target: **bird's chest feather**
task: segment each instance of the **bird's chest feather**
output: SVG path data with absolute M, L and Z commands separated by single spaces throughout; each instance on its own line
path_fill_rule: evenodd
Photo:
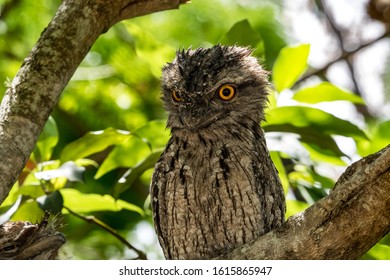
M 262 218 L 261 187 L 257 185 L 253 167 L 260 164 L 258 157 L 249 143 L 234 144 L 228 141 L 208 142 L 200 142 L 194 144 L 181 142 L 172 145 L 166 152 L 163 161 L 169 170 L 165 175 L 164 197 L 165 201 L 163 230 L 168 237 L 169 248 L 173 248 L 170 253 L 173 258 L 206 258 L 253 239 L 264 232 Z

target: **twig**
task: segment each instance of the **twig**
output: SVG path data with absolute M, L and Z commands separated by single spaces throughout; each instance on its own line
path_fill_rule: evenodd
M 328 7 L 324 0 L 320 0 L 322 1 L 318 1 L 317 4 L 320 9 L 323 13 L 328 23 L 336 37 L 342 50 L 345 50 L 345 46 L 343 38 L 343 31 L 345 30 L 341 30 L 337 25 L 335 21 L 331 15 L 331 12 Z
M 337 58 L 327 63 L 326 65 L 319 69 L 315 69 L 300 78 L 297 82 L 297 84 L 302 82 L 307 79 L 313 76 L 316 76 L 321 75 L 327 71 L 329 67 L 338 62 L 342 60 L 346 60 L 351 56 L 355 54 L 365 48 L 370 46 L 375 43 L 389 36 L 390 34 L 390 29 L 385 31 L 382 35 L 366 43 L 362 44 L 355 49 L 351 51 L 345 51 Z
M 73 215 L 89 223 L 92 223 L 97 225 L 104 230 L 108 232 L 120 241 L 129 248 L 134 251 L 139 255 L 136 259 L 146 260 L 147 258 L 146 254 L 143 252 L 139 250 L 132 245 L 112 228 L 108 225 L 93 216 L 84 216 L 78 213 L 77 213 L 65 206 L 62 206 L 67 210 Z
M 340 48 L 343 54 L 347 52 L 346 48 L 343 34 L 345 30 L 342 30 L 337 24 L 331 13 L 325 0 L 320 0 L 322 1 L 318 1 L 318 5 L 324 14 L 329 25 L 336 37 L 339 43 Z M 353 63 L 354 54 L 352 54 L 346 58 L 345 61 L 347 65 L 354 88 L 354 93 L 362 98 L 362 92 L 361 87 L 356 77 L 354 64 Z M 366 104 L 355 104 L 356 110 L 362 114 L 366 118 L 372 118 L 373 116 Z
M 327 21 L 333 32 L 335 34 L 343 54 L 344 52 L 345 54 L 346 50 L 345 43 L 343 38 L 343 30 L 339 27 L 331 14 L 331 12 L 328 7 L 324 0 L 318 2 L 318 4 L 320 8 L 323 12 L 325 16 Z M 361 97 L 362 96 L 361 92 L 361 88 L 356 78 L 354 67 L 352 60 L 348 58 L 345 60 L 346 62 L 351 75 L 352 82 L 354 86 L 355 90 L 355 94 L 356 94 Z

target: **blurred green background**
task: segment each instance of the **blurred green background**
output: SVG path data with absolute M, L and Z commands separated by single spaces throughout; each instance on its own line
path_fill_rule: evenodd
M 363 81 L 360 69 L 376 63 L 362 66 L 356 49 L 371 40 L 376 47 L 376 38 L 387 32 L 386 25 L 369 17 L 365 9 L 360 11 L 358 30 L 363 36 L 346 37 L 342 45 L 326 19 L 330 12 L 340 8 L 327 1 L 297 1 L 295 10 L 285 1 L 272 1 L 194 0 L 177 10 L 167 11 L 120 22 L 99 38 L 81 64 L 63 93 L 23 173 L 7 199 L 0 207 L 0 214 L 12 216 L 12 220 L 29 220 L 36 223 L 42 216 L 44 209 L 63 214 L 61 231 L 68 237 L 63 257 L 78 259 L 131 259 L 140 257 L 131 245 L 144 253 L 148 259 L 159 259 L 163 257 L 153 230 L 148 192 L 153 167 L 170 135 L 165 128 L 165 115 L 160 99 L 160 78 L 162 66 L 173 59 L 176 50 L 182 48 L 209 47 L 217 43 L 250 46 L 265 68 L 272 71 L 273 87 L 267 112 L 267 122 L 263 124 L 273 159 L 279 171 L 288 200 L 288 216 L 303 210 L 327 194 L 337 178 L 349 164 L 361 157 L 377 151 L 390 143 L 390 131 L 387 72 L 388 62 L 375 74 L 383 86 L 375 92 L 376 103 L 369 102 L 366 88 L 371 88 L 372 80 Z M 56 11 L 62 1 L 56 0 L 0 0 L 0 97 Z M 390 259 L 390 237 L 386 237 L 362 258 L 367 259 Z M 389 50 L 388 39 L 380 49 L 386 62 Z M 333 13 L 335 21 L 345 33 L 345 24 L 357 24 L 343 22 Z M 21 195 L 22 199 L 15 212 L 8 211 Z M 339 58 L 343 51 L 351 54 L 347 61 Z M 298 20 L 308 27 L 314 27 L 312 31 L 300 28 Z M 373 29 L 372 36 L 364 36 L 367 26 Z M 126 239 L 130 245 L 120 241 L 112 231 Z M 320 40 L 314 36 L 320 30 L 325 34 Z M 328 44 L 326 50 L 321 52 L 320 44 Z

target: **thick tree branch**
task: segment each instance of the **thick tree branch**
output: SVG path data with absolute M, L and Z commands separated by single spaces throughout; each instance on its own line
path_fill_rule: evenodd
M 350 166 L 339 179 L 331 193 L 303 212 L 291 217 L 278 229 L 270 232 L 255 240 L 219 257 L 221 259 L 358 259 L 374 245 L 386 234 L 390 231 L 390 146 L 377 153 L 364 158 Z
M 40 223 L 34 224 L 27 222 L 18 221 L 16 222 L 7 222 L 0 226 L 0 260 L 9 260 L 32 259 L 46 260 L 58 258 L 59 250 L 65 242 L 65 238 L 61 233 L 57 231 L 58 224 L 56 218 L 49 222 L 49 214 L 45 212 L 45 215 Z
M 114 24 L 121 20 L 128 18 L 168 9 L 176 8 L 187 0 L 96 0 L 82 1 L 64 0 L 58 10 L 56 14 L 25 61 L 6 92 L 1 104 L 0 113 L 0 204 L 4 201 L 23 168 L 31 153 L 39 136 L 61 93 L 76 69 L 100 34 L 106 31 Z

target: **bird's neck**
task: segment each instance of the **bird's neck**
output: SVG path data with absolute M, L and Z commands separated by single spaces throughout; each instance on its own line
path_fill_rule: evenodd
M 178 129 L 172 132 L 172 141 L 179 140 L 190 146 L 197 147 L 198 145 L 205 146 L 225 145 L 234 142 L 244 146 L 248 145 L 253 145 L 253 141 L 258 142 L 265 143 L 264 133 L 258 122 L 255 122 L 251 120 L 243 120 L 240 122 L 222 126 L 211 126 L 207 128 L 196 131 L 191 131 L 184 129 Z

